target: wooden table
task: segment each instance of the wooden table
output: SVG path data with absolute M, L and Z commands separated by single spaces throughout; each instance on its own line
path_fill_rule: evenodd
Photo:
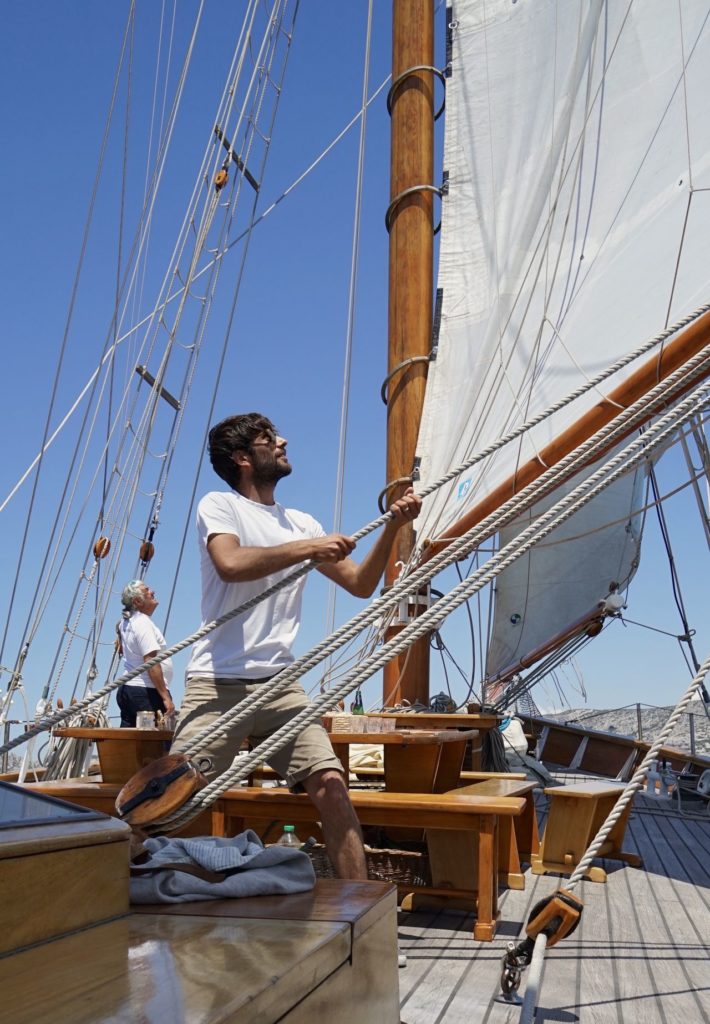
M 481 742 L 472 744 L 471 761 L 471 769 L 477 771 L 481 770 L 481 750 L 482 742 L 488 732 L 498 728 L 502 719 L 500 715 L 479 713 L 475 714 L 419 713 L 404 713 L 382 712 L 380 713 L 368 713 L 367 718 L 378 718 L 395 719 L 396 729 L 421 729 L 425 730 L 460 729 L 474 729 L 479 733 Z
M 124 784 L 139 770 L 167 753 L 173 736 L 173 731 L 153 729 L 69 727 L 52 730 L 55 736 L 87 740 L 96 742 L 102 778 L 104 782 Z
M 478 736 L 477 730 L 431 729 L 398 728 L 393 731 L 377 733 L 363 732 L 332 732 L 330 737 L 334 752 L 342 764 L 347 778 L 349 774 L 349 749 L 351 744 L 384 745 L 384 771 L 385 789 L 392 792 L 442 793 L 455 788 L 458 783 L 467 743 Z

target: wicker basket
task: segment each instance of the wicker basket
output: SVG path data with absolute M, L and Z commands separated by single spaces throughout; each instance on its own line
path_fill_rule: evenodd
M 379 849 L 366 846 L 365 850 L 369 879 L 377 881 L 387 881 L 402 886 L 410 885 L 414 887 L 431 886 L 431 877 L 428 856 L 425 852 L 395 849 Z M 309 851 L 313 864 L 316 876 L 320 878 L 337 878 L 337 876 L 323 845 L 317 845 Z

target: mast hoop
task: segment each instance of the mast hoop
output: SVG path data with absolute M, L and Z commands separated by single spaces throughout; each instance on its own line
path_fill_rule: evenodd
M 396 365 L 385 378 L 381 387 L 381 397 L 384 404 L 388 406 L 388 392 L 387 394 L 388 385 L 394 376 L 400 371 L 414 364 L 422 362 L 429 364 L 431 361 L 431 355 L 420 355 L 407 358 Z
M 434 121 L 438 120 L 445 110 L 446 98 L 446 88 L 447 84 L 446 79 L 445 72 L 435 66 L 426 64 L 420 64 L 411 66 L 401 73 L 393 82 L 387 94 L 386 103 L 388 114 L 392 117 L 393 101 L 394 93 L 401 84 L 410 76 L 417 72 L 428 71 L 439 78 L 444 88 L 444 98 L 439 109 L 434 115 Z
M 390 233 L 392 224 L 392 216 L 396 208 L 403 199 L 417 192 L 426 191 L 434 193 L 441 198 L 445 193 L 441 187 L 429 184 L 420 184 L 411 186 L 403 190 L 393 198 L 388 207 L 385 216 L 385 224 L 388 234 Z M 433 233 L 436 234 L 440 228 L 438 226 Z
M 385 514 L 386 510 L 384 503 L 386 497 L 389 491 L 398 486 L 405 485 L 410 485 L 413 483 L 413 479 L 412 475 L 396 478 L 395 480 L 388 482 L 378 496 L 377 501 L 381 514 Z

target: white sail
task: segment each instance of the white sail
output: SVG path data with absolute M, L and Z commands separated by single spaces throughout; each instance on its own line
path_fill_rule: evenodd
M 430 368 L 418 453 L 421 481 L 425 485 L 582 384 L 663 327 L 708 299 L 706 283 L 710 254 L 710 125 L 702 98 L 710 93 L 710 14 L 706 1 L 606 0 L 562 4 L 553 0 L 455 0 L 451 16 L 452 56 L 448 88 L 444 169 L 448 174 L 448 195 L 444 198 L 438 286 L 443 293 L 437 355 Z M 426 500 L 419 537 L 435 537 L 600 400 L 601 392 L 593 391 Z M 607 389 L 617 385 L 634 367 L 615 377 Z
M 486 676 L 491 679 L 548 642 L 555 633 L 562 633 L 589 613 L 611 593 L 626 588 L 638 565 L 641 538 L 644 472 L 639 471 L 618 480 L 501 574 L 495 584 L 495 610 L 486 666 Z M 500 531 L 501 546 L 506 544 L 521 530 L 591 473 L 587 470 L 535 506 L 512 525 Z

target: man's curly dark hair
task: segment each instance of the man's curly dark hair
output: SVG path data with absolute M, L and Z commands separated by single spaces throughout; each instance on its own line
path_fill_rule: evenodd
M 239 481 L 240 473 L 239 468 L 231 458 L 233 452 L 239 450 L 247 451 L 258 436 L 264 433 L 276 434 L 275 427 L 268 418 L 259 413 L 253 413 L 234 415 L 223 420 L 211 429 L 208 436 L 208 451 L 211 464 L 216 474 L 235 490 Z

